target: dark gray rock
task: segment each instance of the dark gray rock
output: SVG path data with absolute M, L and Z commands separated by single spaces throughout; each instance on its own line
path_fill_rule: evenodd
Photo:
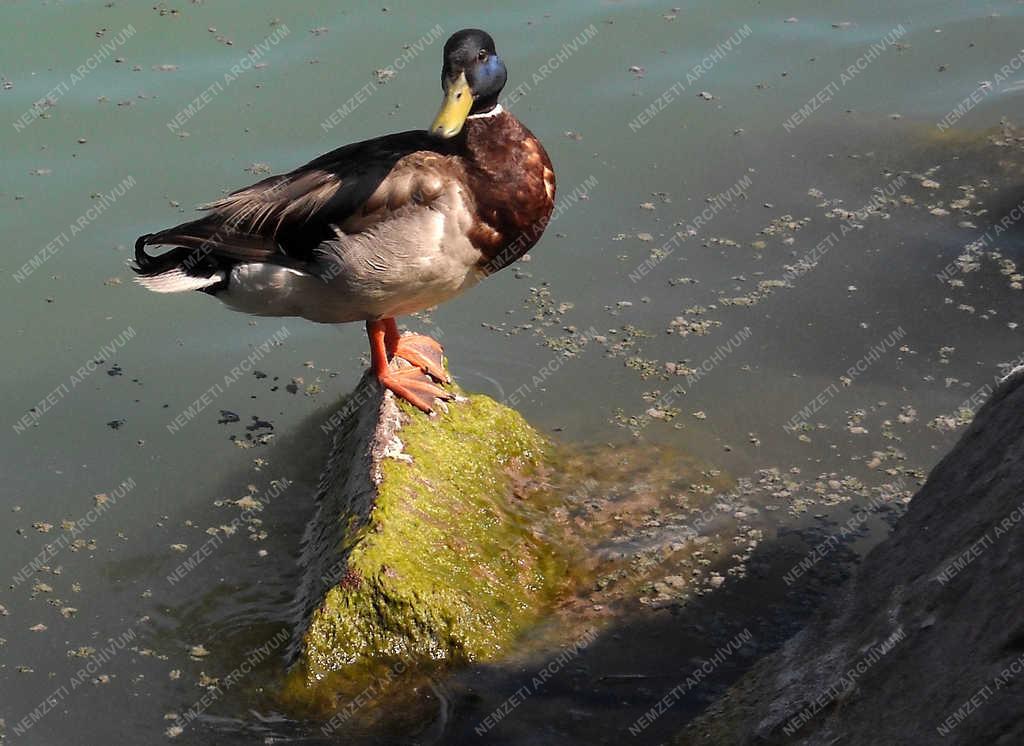
M 952 451 L 936 466 L 891 535 L 868 555 L 855 577 L 832 598 L 805 629 L 756 666 L 675 740 L 679 744 L 792 744 L 813 745 L 1024 744 L 1024 373 L 1019 371 L 996 390 Z

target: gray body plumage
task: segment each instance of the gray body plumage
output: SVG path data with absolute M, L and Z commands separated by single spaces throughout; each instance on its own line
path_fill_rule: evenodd
M 217 222 L 189 224 L 146 239 L 149 243 L 182 243 L 189 251 L 229 258 L 231 265 L 203 271 L 203 265 L 187 266 L 194 254 L 160 272 L 140 275 L 136 281 L 153 291 L 165 293 L 202 289 L 218 298 L 232 309 L 259 316 L 296 316 L 324 324 L 388 318 L 429 308 L 452 298 L 476 284 L 484 275 L 479 266 L 481 255 L 469 239 L 474 217 L 462 180 L 450 176 L 462 170 L 456 158 L 420 150 L 398 159 L 373 191 L 356 208 L 340 216 L 340 224 L 327 223 L 324 230 L 328 236 L 300 257 L 281 251 L 276 241 L 280 227 L 293 228 L 319 214 L 333 199 L 346 197 L 342 187 L 360 184 L 346 173 L 309 167 L 234 193 L 208 206 Z
M 477 267 L 480 254 L 466 237 L 471 219 L 458 186 L 450 183 L 442 196 L 427 204 L 412 204 L 363 229 L 348 233 L 337 227 L 335 238 L 321 243 L 314 252 L 315 259 L 302 269 L 261 262 L 239 264 L 232 268 L 225 289 L 214 294 L 229 307 L 250 314 L 268 316 L 296 316 L 320 323 L 337 323 L 386 318 L 412 313 L 443 303 L 475 285 L 483 277 Z

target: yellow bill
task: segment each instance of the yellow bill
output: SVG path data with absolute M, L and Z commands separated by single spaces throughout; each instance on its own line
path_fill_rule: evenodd
M 459 77 L 447 88 L 442 106 L 430 128 L 430 133 L 446 138 L 454 137 L 460 132 L 473 105 L 473 96 L 464 73 L 460 73 Z

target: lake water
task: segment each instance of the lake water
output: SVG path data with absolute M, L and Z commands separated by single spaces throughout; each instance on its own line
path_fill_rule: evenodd
M 158 743 L 204 695 L 205 676 L 224 678 L 255 654 L 254 672 L 215 698 L 175 738 L 179 743 L 348 742 L 614 743 L 698 661 L 747 628 L 754 639 L 719 674 L 636 737 L 655 743 L 676 731 L 742 670 L 799 626 L 833 576 L 826 573 L 804 589 L 779 577 L 817 541 L 854 519 L 857 531 L 825 565 L 839 574 L 882 537 L 901 504 L 963 430 L 958 424 L 1021 353 L 1021 141 L 1013 126 L 1024 112 L 1023 6 L 1018 2 L 712 3 L 587 2 L 521 3 L 485 12 L 472 3 L 392 3 L 366 10 L 321 1 L 285 4 L 254 0 L 244 4 L 53 2 L 0 4 L 0 142 L 6 161 L 0 188 L 3 381 L 0 563 L 10 579 L 0 601 L 0 737 L 24 744 Z M 199 294 L 159 297 L 134 286 L 126 266 L 136 236 L 188 219 L 197 204 L 350 141 L 427 125 L 438 107 L 441 45 L 448 34 L 468 25 L 490 30 L 510 71 L 508 106 L 542 139 L 557 169 L 561 213 L 529 258 L 453 302 L 404 324 L 440 338 L 463 387 L 510 401 L 535 425 L 565 443 L 678 462 L 677 485 L 664 475 L 651 482 L 669 512 L 673 491 L 741 485 L 764 556 L 689 600 L 642 587 L 622 618 L 482 737 L 478 725 L 572 639 L 428 684 L 397 681 L 415 716 L 324 732 L 274 705 L 271 692 L 285 662 L 277 634 L 290 623 L 299 542 L 326 444 L 318 425 L 368 365 L 361 325 L 330 328 L 292 319 L 248 319 Z M 237 521 L 247 495 L 271 499 L 255 520 Z M 624 496 L 626 476 L 595 475 L 597 489 Z M 638 549 L 651 531 L 637 519 L 625 545 Z M 183 561 L 202 548 L 203 563 L 170 582 Z M 588 342 L 569 359 L 558 351 L 582 335 Z M 887 495 L 886 511 L 870 506 L 876 494 Z

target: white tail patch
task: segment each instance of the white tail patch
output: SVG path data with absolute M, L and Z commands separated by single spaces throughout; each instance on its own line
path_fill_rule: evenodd
M 160 274 L 151 276 L 136 276 L 135 281 L 139 284 L 154 292 L 161 293 L 172 293 L 203 289 L 223 281 L 225 277 L 224 272 L 218 272 L 208 277 L 199 277 L 190 275 L 180 269 L 176 268 Z

